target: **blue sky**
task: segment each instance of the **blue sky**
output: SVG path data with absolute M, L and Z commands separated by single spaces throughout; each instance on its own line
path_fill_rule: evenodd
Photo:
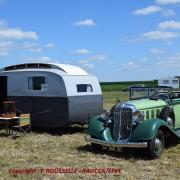
M 147 80 L 156 79 L 169 76 L 180 75 L 180 14 L 180 0 L 128 0 L 124 1 L 116 0 L 28 0 L 24 1 L 20 0 L 0 0 L 0 53 L 1 67 L 13 64 L 28 62 L 53 62 L 73 64 L 81 67 L 88 72 L 97 76 L 100 81 Z

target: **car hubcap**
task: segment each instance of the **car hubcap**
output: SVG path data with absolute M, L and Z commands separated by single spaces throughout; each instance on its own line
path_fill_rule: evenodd
M 160 139 L 158 138 L 156 138 L 155 141 L 155 148 L 157 152 L 160 152 L 162 149 L 162 143 Z
M 173 119 L 170 117 L 168 117 L 167 120 L 168 125 L 173 126 Z

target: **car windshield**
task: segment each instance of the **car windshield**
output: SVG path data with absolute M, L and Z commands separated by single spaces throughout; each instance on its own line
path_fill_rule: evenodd
M 170 89 L 171 88 L 158 88 L 160 87 L 154 88 L 145 87 L 143 88 L 131 88 L 130 91 L 130 100 L 137 99 L 145 98 L 156 99 L 167 99 L 169 97 L 168 93 Z

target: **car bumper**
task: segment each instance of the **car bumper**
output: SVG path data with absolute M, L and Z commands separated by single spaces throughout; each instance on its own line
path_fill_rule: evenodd
M 104 146 L 112 147 L 117 148 L 125 147 L 134 148 L 147 148 L 147 142 L 129 142 L 125 141 L 117 142 L 109 142 L 93 138 L 90 137 L 92 136 L 87 135 L 86 137 L 85 135 L 85 140 L 88 142 L 95 143 L 93 144 L 98 144 Z

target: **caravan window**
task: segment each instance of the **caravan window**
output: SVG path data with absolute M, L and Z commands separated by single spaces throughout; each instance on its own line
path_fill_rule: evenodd
M 77 87 L 77 92 L 93 92 L 92 86 L 89 84 L 78 84 Z
M 169 80 L 163 80 L 164 85 L 165 84 L 169 84 Z
M 178 84 L 180 82 L 177 80 L 173 80 L 173 84 Z
M 46 84 L 45 81 L 45 77 L 43 76 L 39 76 L 35 77 L 29 77 L 28 80 L 28 90 L 44 90 L 42 89 L 44 84 Z

